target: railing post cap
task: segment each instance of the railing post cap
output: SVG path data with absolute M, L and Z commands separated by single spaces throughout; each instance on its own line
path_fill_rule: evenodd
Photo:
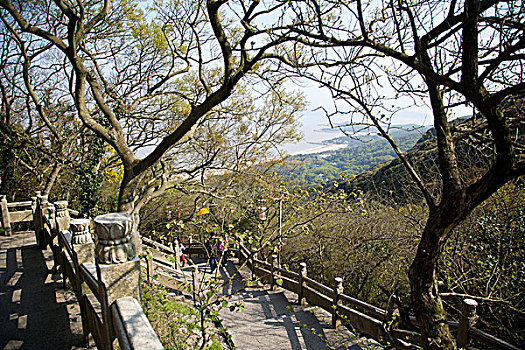
M 96 256 L 97 262 L 104 264 L 112 264 L 125 262 L 135 258 L 135 248 L 131 240 L 131 236 L 133 227 L 133 216 L 125 213 L 111 213 L 98 216 L 93 220 L 96 234 L 98 238 L 96 249 Z
M 336 277 L 335 280 L 337 284 L 342 283 L 343 279 L 340 277 Z
M 130 220 L 134 220 L 133 219 L 132 215 L 125 213 L 107 213 L 109 214 L 104 214 L 96 216 L 94 220 L 95 222 L 103 224 L 109 223 L 110 224 L 126 221 Z
M 89 219 L 85 218 L 79 218 L 77 219 L 71 219 L 70 224 L 70 230 L 72 233 L 76 232 L 80 232 L 89 231 L 90 221 Z
M 81 218 L 79 219 L 72 219 L 70 223 L 70 229 L 72 236 L 72 244 L 76 245 L 81 244 L 92 243 L 93 241 L 91 235 L 89 231 L 90 224 L 90 220 L 85 218 Z
M 100 215 L 94 218 L 95 231 L 100 238 L 106 240 L 113 240 L 123 238 L 131 234 L 133 222 L 133 218 L 130 214 L 122 213 L 111 213 Z
M 306 268 L 307 264 L 304 262 L 300 262 L 299 264 L 302 268 Z
M 473 299 L 467 298 L 463 300 L 464 305 L 471 308 L 474 308 L 478 306 L 478 302 Z
M 71 220 L 71 224 L 72 226 L 76 225 L 78 226 L 89 225 L 90 221 L 90 219 L 86 218 L 76 218 Z

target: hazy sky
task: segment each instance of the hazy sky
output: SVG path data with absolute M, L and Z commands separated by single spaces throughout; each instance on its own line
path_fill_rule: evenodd
M 310 83 L 304 83 L 302 87 L 290 86 L 290 88 L 301 90 L 305 93 L 309 105 L 305 113 L 305 118 L 301 118 L 306 123 L 310 123 L 315 120 L 314 115 L 318 118 L 320 124 L 328 124 L 328 120 L 322 111 L 314 111 L 321 106 L 330 110 L 332 105 L 332 99 L 328 89 L 317 87 Z M 393 124 L 404 124 L 433 125 L 432 112 L 430 107 L 422 102 L 422 106 L 414 106 L 412 101 L 405 98 L 393 103 L 400 106 L 404 109 L 396 113 L 393 118 Z M 463 107 L 455 107 L 453 114 L 450 118 L 451 120 L 462 116 L 469 115 L 473 112 L 471 108 L 462 106 Z M 345 122 L 345 116 L 334 119 L 334 122 Z M 388 96 L 395 93 L 386 89 L 382 93 Z

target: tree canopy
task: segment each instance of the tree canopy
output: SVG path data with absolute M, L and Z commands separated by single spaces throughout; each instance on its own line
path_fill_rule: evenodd
M 64 115 L 54 111 L 50 117 L 39 101 L 45 96 L 49 104 L 60 105 L 76 114 L 84 126 L 112 148 L 123 168 L 118 205 L 120 211 L 133 212 L 138 198 L 146 198 L 148 183 L 155 191 L 165 185 L 167 176 L 182 173 L 195 178 L 198 171 L 211 167 L 238 171 L 242 164 L 271 156 L 270 149 L 280 142 L 296 139 L 295 119 L 304 106 L 300 95 L 284 91 L 278 78 L 261 78 L 267 59 L 274 57 L 276 46 L 289 38 L 272 38 L 265 27 L 282 20 L 286 5 L 277 3 L 269 7 L 254 3 L 231 4 L 220 1 L 157 1 L 146 6 L 137 1 L 4 1 L 0 3 L 4 33 L 11 41 L 16 40 L 20 46 L 11 59 L 25 62 L 26 88 L 23 93 L 35 96 L 30 104 L 40 111 L 39 119 L 48 126 L 49 133 L 53 133 L 55 121 L 64 121 Z

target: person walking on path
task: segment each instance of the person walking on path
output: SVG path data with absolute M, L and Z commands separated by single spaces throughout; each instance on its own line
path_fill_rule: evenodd
M 184 267 L 186 263 L 184 254 L 183 252 L 185 248 L 183 244 L 181 243 L 179 243 L 179 249 L 178 253 L 180 257 L 181 262 L 181 266 Z
M 219 239 L 214 235 L 212 235 L 206 244 L 206 248 L 209 258 L 209 263 L 211 271 L 212 273 L 217 267 L 217 262 L 219 243 Z
M 227 253 L 229 248 L 229 244 L 226 238 L 221 238 L 219 246 L 219 250 L 221 255 L 221 261 L 222 266 L 226 266 L 227 262 Z

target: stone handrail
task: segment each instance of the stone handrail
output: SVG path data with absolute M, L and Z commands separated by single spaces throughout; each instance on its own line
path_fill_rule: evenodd
M 31 207 L 32 203 L 32 201 L 26 201 L 22 202 L 12 202 L 7 204 L 8 208 L 28 207 Z
M 163 244 L 159 243 L 145 237 L 141 237 L 142 241 L 143 244 L 157 249 L 167 253 L 173 254 L 174 252 L 172 248 Z
M 140 303 L 134 297 L 123 297 L 116 300 L 111 307 L 111 314 L 113 323 L 121 349 L 155 349 L 159 347 L 159 341 L 151 325 L 142 310 Z
M 132 217 L 126 214 L 117 213 L 98 216 L 93 221 L 98 244 L 94 243 L 90 229 L 91 223 L 89 219 L 71 219 L 82 215 L 78 212 L 68 209 L 66 201 L 59 201 L 52 204 L 47 202 L 47 196 L 38 195 L 29 202 L 7 203 L 5 196 L 1 196 L 2 221 L 7 235 L 13 234 L 5 223 L 20 222 L 33 222 L 38 244 L 42 248 L 49 246 L 53 254 L 54 265 L 63 275 L 64 284 L 70 284 L 80 305 L 84 338 L 87 346 L 89 333 L 93 336 L 98 349 L 113 349 L 117 340 L 121 349 L 163 349 L 161 344 L 144 314 L 139 302 L 140 296 L 140 264 L 131 241 Z M 27 207 L 31 206 L 30 216 L 18 221 L 13 220 L 13 214 L 24 212 L 20 211 L 9 212 L 9 208 Z
M 239 263 L 247 262 L 247 266 L 251 269 L 253 273 L 270 284 L 273 289 L 277 286 L 277 280 L 280 279 L 279 286 L 297 294 L 299 302 L 307 302 L 312 305 L 318 306 L 332 314 L 332 326 L 336 326 L 341 321 L 345 322 L 361 333 L 371 336 L 377 339 L 390 337 L 394 337 L 403 343 L 409 342 L 423 346 L 419 333 L 400 329 L 391 330 L 388 335 L 386 331 L 387 311 L 343 294 L 342 279 L 338 278 L 335 279 L 334 287 L 327 286 L 306 276 L 306 264 L 302 263 L 302 269 L 299 273 L 288 271 L 276 266 L 277 256 L 273 255 L 271 264 L 254 258 L 252 253 L 241 243 L 237 252 Z M 473 327 L 477 318 L 475 309 L 477 304 L 474 300 L 465 299 L 461 318 L 459 322 L 450 321 L 448 326 L 457 331 L 457 339 L 458 347 L 466 347 L 470 339 L 474 339 L 494 349 L 511 350 L 519 350 L 519 348 Z

